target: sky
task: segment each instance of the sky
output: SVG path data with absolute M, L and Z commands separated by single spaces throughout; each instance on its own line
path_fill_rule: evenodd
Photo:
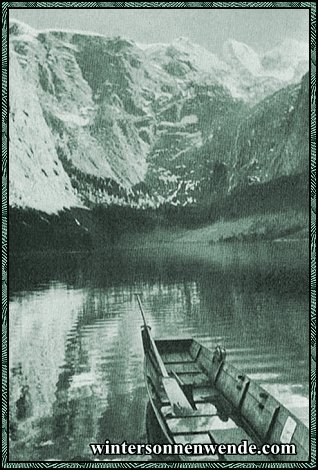
M 92 31 L 108 36 L 122 36 L 140 43 L 169 43 L 181 36 L 189 38 L 191 41 L 201 45 L 215 53 L 220 53 L 224 42 L 230 38 L 247 44 L 258 51 L 264 51 L 270 49 L 287 38 L 308 42 L 309 16 L 308 10 L 302 9 L 191 9 L 108 9 L 37 9 L 22 8 L 9 10 L 10 18 L 15 18 L 28 24 L 37 29 L 57 28 L 74 30 Z

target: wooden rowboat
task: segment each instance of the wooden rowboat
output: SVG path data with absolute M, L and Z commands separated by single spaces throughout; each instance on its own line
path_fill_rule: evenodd
M 297 455 L 267 455 L 263 454 L 247 455 L 201 455 L 193 456 L 179 455 L 179 460 L 213 461 L 217 460 L 242 462 L 269 461 L 309 461 L 309 429 L 285 407 L 248 376 L 241 373 L 227 361 L 225 350 L 217 346 L 214 353 L 192 338 L 153 339 L 150 328 L 144 319 L 142 330 L 142 339 L 145 356 L 144 365 L 145 380 L 150 403 L 165 442 L 172 444 L 240 444 L 244 439 L 250 444 L 254 443 L 259 447 L 264 444 L 295 444 Z

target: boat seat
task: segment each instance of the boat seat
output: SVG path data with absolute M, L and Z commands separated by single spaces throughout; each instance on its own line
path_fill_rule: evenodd
M 241 444 L 242 440 L 246 440 L 248 445 L 250 444 L 254 444 L 253 440 L 250 437 L 241 427 L 236 426 L 225 429 L 214 429 L 209 431 L 209 435 L 212 442 L 216 444 L 221 444 L 225 443 L 234 444 L 237 446 Z M 270 461 L 269 457 L 263 454 L 255 454 L 253 455 L 249 454 L 245 455 L 237 454 L 220 455 L 225 461 L 242 462 L 269 461 Z
M 215 390 L 214 390 L 209 387 L 195 387 L 195 385 L 192 389 L 193 397 L 196 407 L 200 406 L 202 404 L 213 404 L 214 402 L 218 402 L 219 393 Z M 163 390 L 162 393 L 158 394 L 162 406 L 166 406 L 170 404 L 168 399 Z
M 194 387 L 207 387 L 211 385 L 210 381 L 209 380 L 205 374 L 198 372 L 194 372 L 196 373 L 178 373 L 178 376 L 184 384 L 185 385 L 191 385 Z
M 173 435 L 182 434 L 204 433 L 208 433 L 212 429 L 224 429 L 236 427 L 236 425 L 230 418 L 226 421 L 221 421 L 217 415 L 198 416 L 195 414 L 183 417 L 172 417 L 166 420 L 167 425 L 170 431 Z
M 209 403 L 197 403 L 195 409 L 189 411 L 188 415 L 184 414 L 183 417 L 188 416 L 212 416 L 217 415 L 217 410 L 215 406 L 213 404 Z M 168 419 L 176 417 L 170 404 L 168 405 L 163 405 L 160 410 L 164 418 Z

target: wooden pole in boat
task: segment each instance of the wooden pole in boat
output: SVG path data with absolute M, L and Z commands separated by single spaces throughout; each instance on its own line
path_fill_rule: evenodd
M 149 340 L 151 347 L 152 352 L 155 357 L 160 370 L 162 383 L 166 393 L 171 405 L 173 411 L 177 416 L 181 416 L 185 414 L 189 415 L 193 413 L 193 409 L 176 378 L 169 376 L 168 372 L 165 366 L 158 350 L 155 342 L 150 332 L 150 328 L 146 322 L 145 316 L 140 298 L 138 294 L 136 294 L 137 299 Z
M 164 377 L 169 377 L 169 375 L 163 362 L 156 345 L 154 340 L 151 334 L 150 333 L 150 328 L 146 321 L 144 312 L 143 308 L 139 294 L 136 294 L 137 299 L 145 327 L 147 329 L 147 333 L 151 347 L 153 353 L 156 359 L 158 365 L 160 369 L 161 375 Z
M 148 327 L 145 317 L 144 311 L 143 308 L 139 294 L 135 293 L 138 303 L 141 313 L 145 327 Z

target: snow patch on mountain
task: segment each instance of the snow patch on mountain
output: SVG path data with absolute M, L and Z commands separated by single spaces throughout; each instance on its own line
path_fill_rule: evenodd
M 9 169 L 9 180 L 10 184 L 9 201 L 11 206 L 29 207 L 49 213 L 53 213 L 64 208 L 81 205 L 80 201 L 73 190 L 69 176 L 65 171 L 58 157 L 52 133 L 45 120 L 36 90 L 27 80 L 14 52 L 10 53 L 10 93 L 9 98 L 10 102 Z

